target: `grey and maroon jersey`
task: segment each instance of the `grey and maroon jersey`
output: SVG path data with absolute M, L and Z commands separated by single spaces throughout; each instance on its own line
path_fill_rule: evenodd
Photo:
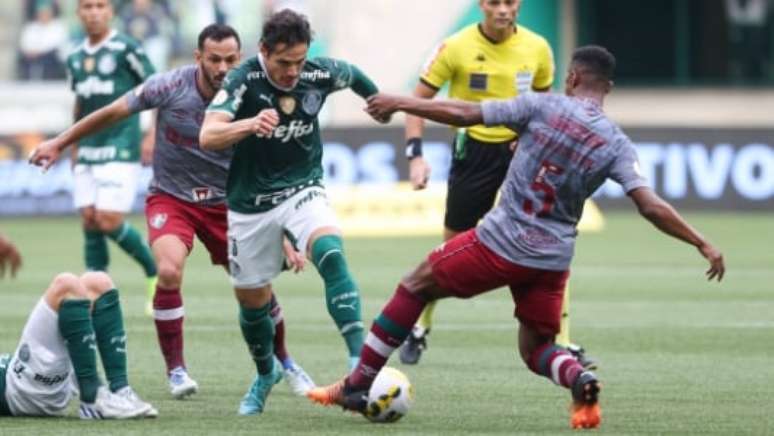
M 621 184 L 627 193 L 646 184 L 645 178 L 640 174 L 636 150 L 627 136 L 605 115 L 600 107 L 591 100 L 552 94 L 535 94 L 531 93 L 506 101 L 490 101 L 482 104 L 484 123 L 488 125 L 504 125 L 519 133 L 519 144 L 501 188 L 501 198 L 499 204 L 487 214 L 477 230 L 478 237 L 485 245 L 506 259 L 524 266 L 552 270 L 567 270 L 573 257 L 577 223 L 582 215 L 584 203 L 608 177 Z
M 185 201 L 206 205 L 220 204 L 225 202 L 225 190 L 232 150 L 214 151 L 203 150 L 199 143 L 199 135 L 205 111 L 210 102 L 202 97 L 196 85 L 197 66 L 189 65 L 168 72 L 153 75 L 145 83 L 126 94 L 130 110 L 136 112 L 151 109 L 158 109 L 157 116 L 155 146 L 153 160 L 153 177 L 150 187 L 151 192 L 163 192 Z

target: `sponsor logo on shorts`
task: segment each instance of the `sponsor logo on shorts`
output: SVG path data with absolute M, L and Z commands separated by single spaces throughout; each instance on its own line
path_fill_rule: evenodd
M 67 380 L 69 376 L 69 372 L 64 372 L 66 373 L 54 375 L 52 376 L 35 373 L 34 377 L 34 381 L 47 386 L 51 386 L 62 383 Z
M 306 204 L 312 202 L 316 198 L 320 197 L 327 198 L 326 194 L 322 191 L 318 190 L 311 190 L 295 203 L 294 210 L 298 210 Z
M 153 215 L 149 221 L 149 224 L 155 229 L 161 229 L 165 224 L 167 220 L 168 216 L 166 213 L 158 213 L 154 215 Z
M 280 191 L 266 194 L 260 194 L 256 196 L 255 203 L 256 207 L 262 204 L 271 203 L 273 206 L 281 203 L 307 187 L 316 185 L 320 182 L 316 180 L 311 180 L 301 185 L 290 187 Z

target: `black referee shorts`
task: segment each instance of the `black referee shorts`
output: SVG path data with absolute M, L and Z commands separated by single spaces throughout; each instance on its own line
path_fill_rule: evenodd
M 446 210 L 444 222 L 446 228 L 457 232 L 461 232 L 475 227 L 480 219 L 493 207 L 496 196 L 507 172 L 513 153 L 510 149 L 510 141 L 503 143 L 483 143 L 468 136 L 464 136 L 465 143 L 461 145 L 455 143 L 452 163 L 448 180 L 448 189 L 446 201 Z

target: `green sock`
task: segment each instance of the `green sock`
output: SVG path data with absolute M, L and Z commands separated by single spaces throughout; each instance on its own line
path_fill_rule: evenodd
M 345 341 L 350 357 L 358 357 L 363 345 L 364 335 L 358 287 L 350 275 L 343 252 L 343 246 L 341 238 L 335 235 L 326 235 L 317 239 L 312 246 L 312 260 L 323 280 L 325 285 L 326 303 L 328 311 L 336 324 Z
M 149 247 L 137 230 L 132 227 L 129 223 L 125 221 L 115 230 L 107 235 L 118 244 L 124 251 L 135 259 L 143 268 L 147 277 L 152 277 L 157 275 L 156 265 Z
M 90 301 L 85 300 L 65 300 L 61 303 L 58 315 L 58 323 L 60 332 L 65 341 L 79 386 L 81 402 L 92 403 L 96 400 L 97 391 L 101 383 L 97 374 L 97 366 L 95 336 L 94 330 L 89 312 L 90 308 Z
M 105 372 L 111 391 L 115 392 L 128 385 L 127 370 L 126 341 L 126 335 L 124 327 L 118 291 L 113 289 L 100 296 L 94 303 L 94 309 L 92 314 L 93 326 L 96 335 L 96 339 Z
M 106 271 L 109 263 L 109 253 L 105 236 L 102 232 L 95 230 L 83 229 L 84 235 L 84 248 L 85 264 L 88 271 Z
M 258 309 L 247 308 L 240 305 L 240 316 L 239 318 L 241 330 L 249 351 L 256 365 L 257 370 L 260 375 L 272 373 L 274 361 L 273 352 L 274 325 L 270 315 L 270 303 Z

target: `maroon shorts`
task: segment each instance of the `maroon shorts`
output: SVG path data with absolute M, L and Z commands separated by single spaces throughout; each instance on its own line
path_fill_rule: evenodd
M 187 246 L 189 252 L 193 247 L 194 234 L 203 243 L 210 254 L 212 263 L 218 265 L 228 265 L 227 236 L 227 209 L 225 205 L 209 206 L 202 206 L 181 200 L 167 194 L 160 193 L 149 195 L 146 200 L 145 212 L 149 234 L 149 239 L 151 246 L 156 239 L 165 235 L 175 235 Z
M 559 332 L 563 295 L 570 271 L 554 271 L 531 268 L 513 263 L 503 258 L 485 246 L 477 237 L 475 229 L 471 229 L 446 242 L 428 256 L 434 278 L 439 286 L 459 298 L 469 298 L 505 286 L 509 286 L 515 305 L 514 315 L 520 322 L 535 329 L 541 334 L 554 335 Z

